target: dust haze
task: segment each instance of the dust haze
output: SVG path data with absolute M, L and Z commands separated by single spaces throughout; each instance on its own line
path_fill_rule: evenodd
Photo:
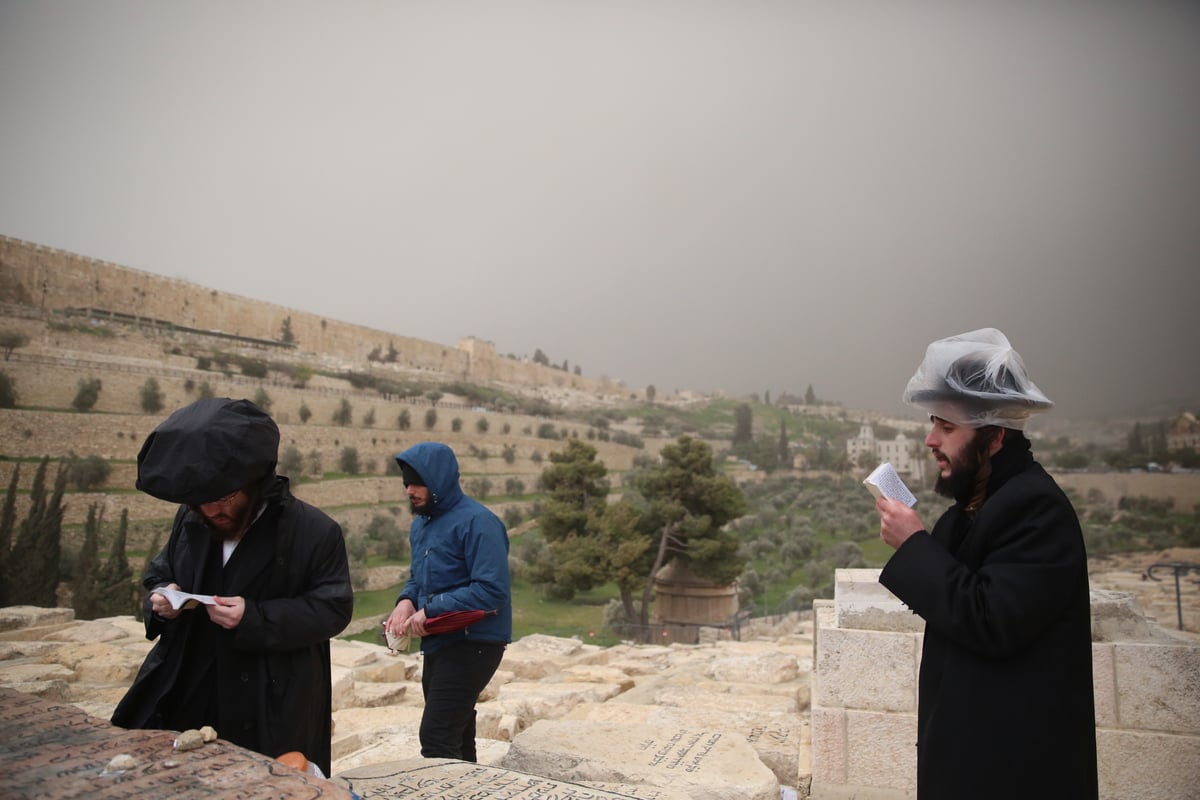
M 712 2 L 264 3 L 0 2 L 0 233 L 306 311 L 448 345 L 469 334 L 493 341 L 500 353 L 529 357 L 539 348 L 555 363 L 623 380 L 632 390 L 803 393 L 807 388 L 850 407 L 905 412 L 898 397 L 930 340 L 988 325 L 1005 330 L 1038 384 L 1067 418 L 1197 410 L 1200 273 L 1200 3 Z

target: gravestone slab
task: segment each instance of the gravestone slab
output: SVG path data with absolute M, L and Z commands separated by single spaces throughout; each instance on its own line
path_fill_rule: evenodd
M 654 790 L 650 787 L 635 787 L 636 795 L 542 777 L 518 771 L 447 759 L 417 759 L 364 766 L 338 774 L 334 780 L 364 800 L 375 798 L 391 800 L 429 800 L 481 798 L 492 800 L 625 800 L 633 797 L 651 800 L 669 800 L 677 796 Z
M 131 797 L 156 797 L 189 800 L 217 797 L 230 800 L 293 800 L 321 798 L 351 800 L 351 794 L 332 782 L 307 776 L 270 758 L 218 739 L 192 751 L 174 751 L 176 732 L 161 730 L 124 730 L 87 714 L 72 705 L 55 704 L 35 696 L 0 688 L 0 796 L 8 800 L 59 800 L 82 797 L 91 800 L 125 800 Z M 133 757 L 132 767 L 119 770 L 107 769 L 114 757 L 123 754 Z
M 695 800 L 779 800 L 780 783 L 743 737 L 716 729 L 573 720 L 541 720 L 517 736 L 500 766 L 571 781 L 650 785 L 682 791 Z

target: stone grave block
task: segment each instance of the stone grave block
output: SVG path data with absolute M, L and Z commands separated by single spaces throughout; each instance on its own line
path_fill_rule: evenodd
M 923 632 L 925 623 L 923 619 L 916 615 L 878 581 L 880 569 L 840 569 L 835 571 L 835 588 L 836 628 L 870 630 L 894 632 Z
M 745 738 L 716 729 L 667 727 L 575 720 L 541 720 L 517 736 L 499 766 L 568 781 L 650 785 L 682 791 L 695 800 L 778 800 L 781 786 L 773 773 L 763 764 Z
M 752 746 L 759 758 L 785 786 L 796 786 L 800 781 L 799 766 L 802 759 L 807 764 L 806 752 L 811 743 L 807 722 L 798 715 L 789 714 L 744 712 L 730 713 L 709 709 L 606 703 L 577 708 L 570 718 L 665 727 L 672 726 L 722 730 L 742 736 Z
M 150 797 L 183 800 L 218 797 L 233 800 L 293 800 L 319 798 L 352 800 L 346 789 L 326 780 L 309 776 L 273 759 L 218 739 L 193 750 L 177 751 L 173 748 L 177 732 L 161 730 L 125 730 L 90 716 L 74 706 L 57 704 L 12 690 L 0 689 L 0 797 L 10 800 L 64 800 L 71 797 L 92 800 L 126 800 L 131 797 Z M 116 756 L 129 756 L 132 761 L 118 769 L 113 763 Z
M 364 766 L 340 774 L 333 780 L 364 800 L 431 800 L 481 798 L 496 800 L 622 800 L 626 798 L 643 798 L 647 800 L 686 800 L 687 796 L 655 787 L 643 786 L 608 788 L 548 778 L 513 770 L 447 759 L 418 759 Z

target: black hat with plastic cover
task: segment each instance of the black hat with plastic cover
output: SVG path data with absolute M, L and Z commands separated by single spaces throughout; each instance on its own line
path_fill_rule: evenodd
M 928 346 L 924 360 L 910 380 L 903 396 L 904 401 L 940 418 L 968 427 L 998 426 L 1022 431 L 1031 415 L 1049 410 L 1054 405 L 1029 378 L 1023 361 L 1002 332 L 994 328 L 984 328 L 938 340 Z
M 264 411 L 250 401 L 225 398 L 204 398 L 175 411 L 148 436 L 138 455 L 137 489 L 169 502 L 191 505 L 199 505 L 217 500 L 238 490 L 250 487 L 273 475 L 277 461 L 280 435 L 277 425 Z

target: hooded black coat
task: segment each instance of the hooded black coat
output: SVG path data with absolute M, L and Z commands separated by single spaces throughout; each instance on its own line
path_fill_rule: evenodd
M 202 722 L 213 725 L 221 738 L 272 757 L 297 750 L 330 775 L 332 694 L 329 640 L 343 630 L 352 617 L 353 599 L 344 539 L 339 525 L 321 511 L 291 496 L 286 478 L 274 475 L 270 435 L 256 437 L 237 427 L 221 428 L 231 413 L 244 418 L 244 401 L 208 405 L 208 413 L 176 413 L 148 440 L 139 459 L 139 486 L 156 485 L 155 494 L 175 497 L 186 489 L 172 480 L 174 464 L 186 464 L 186 484 L 195 485 L 197 464 L 213 463 L 213 469 L 236 475 L 240 464 L 265 464 L 271 471 L 251 488 L 263 508 L 223 566 L 221 541 L 210 534 L 200 514 L 187 505 L 179 506 L 167 544 L 149 565 L 144 576 L 146 638 L 157 641 L 111 720 L 120 727 L 180 730 Z M 211 622 L 203 609 L 185 610 L 170 621 L 154 615 L 149 604 L 149 590 L 175 582 L 185 592 L 245 598 L 245 612 L 237 627 L 229 631 Z M 215 473 L 199 476 L 208 493 L 226 491 Z M 266 416 L 253 415 L 263 429 L 275 426 Z M 154 448 L 169 440 L 173 445 L 157 458 Z M 180 434 L 195 423 L 194 437 Z
M 880 582 L 926 621 L 919 681 L 918 720 L 918 797 L 922 800 L 974 798 L 1097 798 L 1098 790 L 1089 593 L 1085 548 L 1077 516 L 1066 495 L 1032 458 L 1027 440 L 1021 439 L 996 453 L 986 499 L 973 520 L 958 502 L 941 517 L 931 533 L 917 532 L 898 548 L 880 575 Z

